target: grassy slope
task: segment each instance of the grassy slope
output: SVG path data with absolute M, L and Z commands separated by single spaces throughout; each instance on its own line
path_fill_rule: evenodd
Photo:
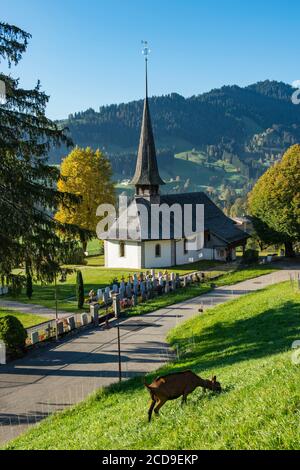
M 48 318 L 44 316 L 32 315 L 30 314 L 17 312 L 13 310 L 7 309 L 1 309 L 0 307 L 0 318 L 5 316 L 7 315 L 11 315 L 19 319 L 25 328 L 28 328 L 35 325 L 39 324 L 48 320 Z
M 224 391 L 220 396 L 196 391 L 189 397 L 187 406 L 181 408 L 179 400 L 167 403 L 162 409 L 160 418 L 148 425 L 146 414 L 149 397 L 139 378 L 104 389 L 78 406 L 45 420 L 31 431 L 10 444 L 9 448 L 30 449 L 55 449 L 59 448 L 78 449 L 269 449 L 300 449 L 300 398 L 299 367 L 291 363 L 291 344 L 300 335 L 300 294 L 292 291 L 289 283 L 283 283 L 246 296 L 210 310 L 178 327 L 170 333 L 169 341 L 179 346 L 180 356 L 178 362 L 166 366 L 164 371 L 191 368 L 206 378 L 215 373 L 223 385 Z

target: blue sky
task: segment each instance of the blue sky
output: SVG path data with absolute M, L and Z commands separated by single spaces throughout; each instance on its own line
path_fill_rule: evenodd
M 22 62 L 11 70 L 12 75 L 20 77 L 22 86 L 32 87 L 39 78 L 44 89 L 51 97 L 47 114 L 52 118 L 62 118 L 71 113 L 91 107 L 98 109 L 100 105 L 124 102 L 141 98 L 144 93 L 143 61 L 141 53 L 141 39 L 148 39 L 152 51 L 150 67 L 150 94 L 158 95 L 176 92 L 186 96 L 197 94 L 225 84 L 237 84 L 243 86 L 263 79 L 275 79 L 290 83 L 300 78 L 299 61 L 299 26 L 300 2 L 295 0 L 147 0 L 21 0 L 2 0 L 0 20 L 15 24 L 31 33 L 33 37 Z

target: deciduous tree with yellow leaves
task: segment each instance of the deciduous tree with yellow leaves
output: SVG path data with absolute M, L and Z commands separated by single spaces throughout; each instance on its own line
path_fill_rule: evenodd
M 58 184 L 58 190 L 62 192 L 74 194 L 81 197 L 81 201 L 79 205 L 73 206 L 61 204 L 55 217 L 59 222 L 77 225 L 83 229 L 90 231 L 90 235 L 82 234 L 81 239 L 84 251 L 86 251 L 88 239 L 93 237 L 96 232 L 96 226 L 99 221 L 96 215 L 97 206 L 104 203 L 115 204 L 115 192 L 114 185 L 112 181 L 112 171 L 110 163 L 108 159 L 103 153 L 98 150 L 95 151 L 88 147 L 84 149 L 77 147 L 62 161 L 60 172 L 61 174 Z
M 285 243 L 286 256 L 294 256 L 293 244 L 300 241 L 300 145 L 294 145 L 287 150 L 281 161 L 277 163 L 266 171 L 257 182 L 249 196 L 248 201 L 250 212 L 254 217 L 254 223 L 257 233 L 262 240 L 267 243 Z

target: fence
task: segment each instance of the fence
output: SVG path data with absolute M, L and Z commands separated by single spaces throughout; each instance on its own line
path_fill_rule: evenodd
M 57 330 L 57 335 L 62 336 L 68 333 L 93 324 L 97 325 L 103 323 L 108 319 L 114 316 L 112 313 L 104 313 L 99 317 L 98 313 L 92 314 L 89 311 L 84 313 L 75 313 L 60 319 L 56 323 L 56 320 L 50 320 L 31 327 L 26 329 L 27 335 L 26 345 L 30 347 L 34 345 L 56 337 L 56 328 Z
M 114 317 L 115 313 L 113 305 L 112 297 L 116 292 L 108 287 L 110 293 L 100 290 L 103 297 L 102 303 L 95 302 L 90 305 L 90 312 L 78 313 L 71 314 L 56 321 L 55 319 L 47 321 L 29 328 L 27 328 L 27 341 L 26 343 L 29 347 L 56 337 L 56 329 L 57 331 L 57 336 L 62 336 L 66 334 L 89 325 L 103 323 L 108 319 Z M 182 287 L 186 287 L 191 283 L 207 280 L 213 280 L 215 276 L 208 277 L 199 271 L 185 275 L 179 277 L 179 282 Z M 171 282 L 168 277 L 164 281 L 165 285 L 161 293 L 163 295 L 177 288 L 174 284 L 171 288 Z M 134 305 L 133 301 L 127 303 L 123 303 L 128 294 L 124 289 L 123 295 L 120 307 L 124 311 Z M 148 298 L 147 293 L 147 286 L 145 282 L 145 292 L 139 291 L 142 301 L 147 301 Z M 131 289 L 131 295 L 128 296 L 133 298 L 133 289 Z M 121 293 L 121 288 L 117 288 L 117 292 Z M 153 290 L 153 285 L 151 289 Z

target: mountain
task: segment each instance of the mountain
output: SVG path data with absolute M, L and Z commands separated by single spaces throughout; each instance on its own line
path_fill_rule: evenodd
M 264 81 L 243 88 L 238 86 L 225 86 L 200 95 L 187 98 L 175 93 L 164 96 L 150 98 L 150 106 L 159 162 L 163 174 L 171 180 L 180 177 L 179 168 L 189 163 L 186 173 L 192 172 L 191 178 L 195 180 L 193 169 L 201 175 L 201 167 L 212 173 L 204 183 L 208 186 L 226 184 L 226 175 L 221 175 L 220 170 L 225 171 L 225 164 L 232 165 L 231 169 L 248 180 L 255 180 L 266 168 L 280 157 L 285 149 L 292 144 L 300 141 L 300 107 L 293 104 L 291 99 L 294 89 L 285 83 L 272 81 Z M 141 123 L 143 100 L 123 104 L 104 106 L 97 111 L 90 109 L 70 115 L 67 120 L 60 121 L 61 125 L 68 127 L 75 144 L 103 149 L 110 157 L 117 180 L 130 178 L 133 173 Z M 50 155 L 52 163 L 59 163 L 66 150 L 54 150 Z M 210 178 L 217 177 L 217 181 L 212 185 Z M 239 184 L 241 188 L 245 182 L 241 180 Z M 193 155 L 189 154 L 193 149 Z

